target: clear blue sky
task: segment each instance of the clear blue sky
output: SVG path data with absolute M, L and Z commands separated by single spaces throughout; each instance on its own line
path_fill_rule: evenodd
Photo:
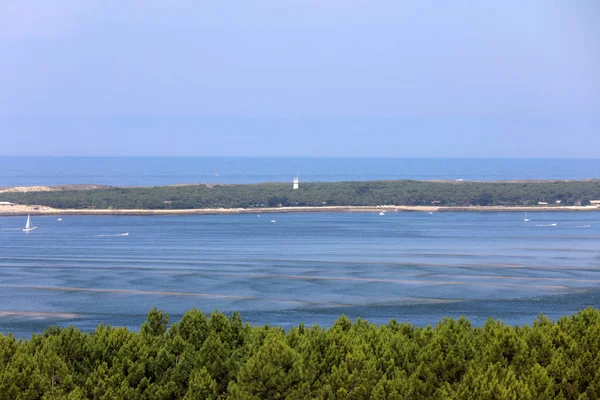
M 3 0 L 0 5 L 0 155 L 375 156 L 406 157 L 600 157 L 600 0 L 467 1 L 267 0 L 228 1 L 88 0 Z

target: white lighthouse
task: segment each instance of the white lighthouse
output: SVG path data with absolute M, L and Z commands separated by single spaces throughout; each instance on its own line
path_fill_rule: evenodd
M 295 190 L 299 189 L 299 178 L 296 176 L 297 177 L 293 178 L 293 190 Z

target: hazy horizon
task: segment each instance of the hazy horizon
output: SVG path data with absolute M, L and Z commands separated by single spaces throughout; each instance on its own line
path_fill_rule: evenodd
M 208 158 L 220 159 L 224 158 L 277 159 L 371 159 L 399 159 L 408 160 L 412 159 L 419 160 L 425 160 L 429 159 L 436 160 L 500 160 L 582 160 L 600 160 L 600 157 L 504 157 L 500 156 L 496 157 L 484 157 L 480 156 L 462 157 L 458 157 L 448 156 L 444 157 L 412 156 L 405 157 L 399 156 L 321 156 L 299 155 L 295 156 L 251 155 L 232 156 L 224 155 L 135 155 L 131 156 L 127 155 L 0 155 L 0 158 L 98 158 L 194 158 Z

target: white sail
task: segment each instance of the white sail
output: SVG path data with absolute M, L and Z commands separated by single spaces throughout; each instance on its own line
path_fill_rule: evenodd
M 24 227 L 23 231 L 28 232 L 37 229 L 37 227 L 31 225 L 31 221 L 30 216 L 29 214 L 28 216 L 25 228 Z

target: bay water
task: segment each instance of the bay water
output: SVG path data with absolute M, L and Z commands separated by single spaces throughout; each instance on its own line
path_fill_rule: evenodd
M 70 325 L 89 331 L 99 323 L 138 328 L 150 308 L 157 307 L 171 314 L 173 322 L 194 307 L 208 313 L 216 309 L 228 313 L 238 310 L 249 323 L 279 325 L 287 328 L 300 323 L 328 326 L 341 314 L 385 324 L 392 318 L 419 325 L 434 324 L 446 316 L 465 316 L 480 326 L 489 316 L 513 324 L 531 323 L 541 312 L 554 319 L 588 306 L 600 307 L 600 212 L 558 213 L 530 213 L 526 223 L 520 213 L 453 213 L 391 212 L 382 217 L 377 213 L 324 213 L 170 216 L 64 216 L 61 222 L 54 216 L 33 216 L 37 231 L 23 233 L 24 217 L 0 217 L 0 332 L 26 337 L 51 325 Z

